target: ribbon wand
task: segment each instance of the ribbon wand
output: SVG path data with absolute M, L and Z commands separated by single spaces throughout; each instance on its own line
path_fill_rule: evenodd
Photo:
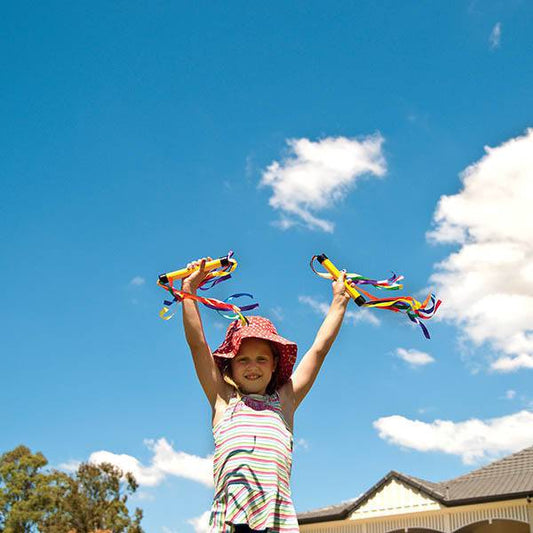
M 188 276 L 200 267 L 190 269 L 184 268 L 179 270 L 159 275 L 159 282 L 166 284 L 177 279 L 182 279 Z M 231 259 L 229 255 L 228 256 L 224 256 L 217 259 L 206 262 L 204 268 L 206 272 L 229 266 L 236 267 L 236 261 Z M 230 272 L 235 269 L 231 268 Z M 229 272 L 225 272 L 226 275 Z
M 398 312 L 405 313 L 412 322 L 418 324 L 426 338 L 430 338 L 429 332 L 422 321 L 432 318 L 442 302 L 430 292 L 422 303 L 410 296 L 406 296 L 382 298 L 377 298 L 360 286 L 368 285 L 381 290 L 395 290 L 400 289 L 404 286 L 399 282 L 404 278 L 400 275 L 393 274 L 390 278 L 381 280 L 371 279 L 355 273 L 346 273 L 345 288 L 360 307 L 385 309 L 396 313 Z M 337 280 L 340 275 L 339 271 L 324 254 L 312 258 L 310 264 L 311 269 L 319 276 L 324 279 L 332 279 Z M 316 258 L 328 272 L 318 272 L 314 267 L 313 263 Z M 358 290 L 369 299 L 367 300 L 360 294 Z
M 232 320 L 238 319 L 243 323 L 247 323 L 247 319 L 243 316 L 242 311 L 248 311 L 256 308 L 259 304 L 255 303 L 239 307 L 231 303 L 230 300 L 244 296 L 249 298 L 253 298 L 252 294 L 244 293 L 234 294 L 222 301 L 212 298 L 203 297 L 180 290 L 175 289 L 173 285 L 176 280 L 183 279 L 199 269 L 202 262 L 198 265 L 191 268 L 184 268 L 171 272 L 160 274 L 158 278 L 157 284 L 171 294 L 174 300 L 164 300 L 164 306 L 160 312 L 160 317 L 165 320 L 169 320 L 174 315 L 167 315 L 170 306 L 175 302 L 181 302 L 185 299 L 191 299 L 203 304 L 207 307 L 216 311 L 224 317 Z M 203 291 L 207 290 L 218 284 L 231 278 L 231 273 L 236 269 L 238 262 L 232 257 L 234 253 L 230 251 L 227 255 L 214 260 L 209 260 L 203 264 L 203 269 L 206 273 L 205 279 L 200 284 L 198 288 Z M 228 315 L 227 312 L 233 312 L 235 315 Z
M 328 258 L 325 254 L 321 254 L 315 257 L 323 267 L 331 274 L 332 278 L 336 281 L 340 277 L 340 272 L 337 268 Z M 349 279 L 345 279 L 344 284 L 346 289 L 352 297 L 358 306 L 363 306 L 366 302 L 365 298 L 354 288 Z

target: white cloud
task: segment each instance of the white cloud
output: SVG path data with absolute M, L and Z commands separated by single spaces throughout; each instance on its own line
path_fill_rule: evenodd
M 144 278 L 140 276 L 135 276 L 135 277 L 131 279 L 130 284 L 132 286 L 140 286 L 144 285 L 146 281 L 145 278 Z
M 509 390 L 507 390 L 505 394 L 505 398 L 511 400 L 515 398 L 516 396 L 516 391 L 511 389 Z
M 507 372 L 533 367 L 533 217 L 530 212 L 533 201 L 533 128 L 523 136 L 512 139 L 495 148 L 485 148 L 486 155 L 461 173 L 463 189 L 455 195 L 441 197 L 434 215 L 435 229 L 428 233 L 428 238 L 437 243 L 451 243 L 459 245 L 459 249 L 437 265 L 431 280 L 436 286 L 438 296 L 444 301 L 437 316 L 458 326 L 467 340 L 477 347 L 487 342 L 500 357 L 491 366 L 494 371 Z
M 349 321 L 354 325 L 360 322 L 365 322 L 374 325 L 380 325 L 380 320 L 368 309 L 361 308 L 356 311 L 346 310 L 345 319 Z M 307 305 L 316 313 L 325 317 L 329 309 L 329 305 L 327 303 L 318 301 L 309 296 L 303 295 L 298 297 L 299 302 Z
M 491 364 L 491 369 L 502 372 L 512 372 L 518 370 L 522 368 L 526 368 L 533 369 L 533 355 L 529 354 L 522 353 L 518 355 L 510 357 L 508 356 L 504 356 L 499 358 Z
M 81 464 L 81 462 L 76 460 L 70 460 L 68 461 L 60 464 L 58 468 L 67 472 L 71 473 L 76 472 Z
M 430 423 L 409 419 L 399 415 L 380 418 L 373 423 L 381 438 L 393 444 L 423 452 L 440 452 L 460 456 L 465 465 L 494 458 L 507 453 L 511 453 L 531 445 L 533 441 L 533 412 L 524 410 L 517 413 L 484 421 L 479 419 L 472 419 L 462 422 L 455 422 L 447 420 L 436 420 Z
M 489 41 L 490 47 L 491 49 L 495 49 L 500 47 L 501 39 L 501 35 L 502 31 L 500 22 L 497 22 L 493 28 L 489 37 Z
M 118 467 L 124 471 L 132 473 L 140 485 L 153 486 L 160 484 L 168 475 L 189 479 L 211 487 L 213 486 L 212 463 L 212 455 L 205 458 L 174 450 L 164 437 L 157 440 L 146 440 L 145 444 L 154 453 L 149 466 L 142 465 L 139 460 L 132 456 L 124 454 L 117 454 L 106 451 L 97 451 L 90 455 L 89 462 L 96 463 L 108 462 Z
M 396 348 L 396 355 L 403 360 L 413 367 L 426 365 L 435 361 L 433 357 L 427 353 L 413 349 Z
M 383 137 L 378 134 L 360 140 L 343 137 L 330 137 L 314 142 L 305 138 L 288 140 L 289 154 L 281 162 L 273 161 L 262 174 L 260 185 L 272 187 L 273 194 L 269 201 L 270 206 L 281 211 L 281 217 L 277 224 L 283 230 L 300 223 L 311 229 L 317 229 L 327 232 L 333 232 L 334 224 L 330 221 L 316 217 L 313 213 L 333 207 L 341 201 L 362 177 L 369 175 L 380 177 L 385 176 L 386 164 L 382 151 Z
M 187 522 L 192 525 L 196 533 L 208 533 L 209 528 L 210 511 L 207 511 L 198 517 L 190 519 Z

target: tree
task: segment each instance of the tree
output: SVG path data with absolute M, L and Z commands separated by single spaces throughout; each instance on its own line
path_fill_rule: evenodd
M 108 463 L 97 465 L 86 463 L 81 464 L 72 476 L 56 470 L 45 472 L 41 470 L 49 463 L 41 452 L 34 454 L 25 446 L 20 446 L 0 456 L 0 533 L 66 533 L 92 533 L 107 531 L 115 533 L 143 533 L 140 523 L 143 515 L 142 510 L 138 508 L 134 510 L 134 516 L 130 517 L 127 505 L 128 496 L 136 491 L 138 484 L 131 473 L 124 474 L 120 469 Z
M 46 458 L 39 452 L 33 455 L 27 447 L 21 445 L 11 451 L 7 452 L 0 456 L 0 531 L 7 533 L 30 533 L 36 530 L 35 525 L 53 508 L 54 493 L 53 481 L 47 474 L 40 471 L 48 464 Z
M 42 533 L 55 533 L 62 518 L 68 515 L 70 528 L 77 533 L 92 533 L 98 530 L 110 530 L 114 533 L 144 533 L 140 525 L 143 514 L 141 509 L 136 508 L 132 519 L 126 505 L 128 497 L 136 491 L 138 484 L 131 473 L 124 474 L 120 469 L 108 463 L 103 463 L 99 465 L 85 463 L 80 465 L 74 476 L 68 478 L 68 484 L 58 504 L 58 517 L 51 516 L 47 522 L 42 524 Z

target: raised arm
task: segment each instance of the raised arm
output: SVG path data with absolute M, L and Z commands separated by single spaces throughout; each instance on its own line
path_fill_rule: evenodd
M 344 286 L 345 272 L 342 272 L 340 277 L 333 284 L 333 296 L 331 304 L 327 314 L 320 328 L 312 345 L 299 364 L 292 376 L 287 386 L 293 388 L 290 392 L 293 398 L 295 410 L 310 390 L 317 376 L 327 354 L 336 338 L 341 326 L 350 297 Z
M 183 323 L 185 332 L 185 336 L 191 352 L 196 372 L 201 385 L 212 407 L 214 408 L 218 393 L 222 394 L 225 387 L 222 376 L 218 368 L 205 338 L 203 327 L 197 303 L 190 299 L 185 299 L 182 303 L 183 311 Z M 206 259 L 192 263 L 187 267 L 200 265 L 200 268 L 182 281 L 182 290 L 192 294 L 196 294 L 198 287 L 205 278 L 205 272 L 204 268 Z

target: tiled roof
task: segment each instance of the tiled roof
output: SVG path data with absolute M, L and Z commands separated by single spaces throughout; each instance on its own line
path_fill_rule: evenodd
M 420 489 L 428 494 L 432 496 L 439 501 L 445 499 L 445 487 L 442 486 L 442 483 L 433 482 L 405 474 L 401 474 L 402 478 L 408 482 L 408 484 Z
M 309 511 L 308 512 L 298 513 L 298 521 L 301 523 L 311 523 L 317 521 L 322 521 L 323 517 L 327 517 L 327 520 L 343 519 L 349 510 L 354 507 L 355 502 L 359 499 L 349 500 L 343 503 Z
M 391 471 L 360 497 L 346 502 L 298 514 L 298 519 L 301 524 L 344 519 L 372 496 L 392 478 L 399 480 L 425 493 L 430 497 L 447 506 L 461 505 L 461 504 L 514 498 L 533 494 L 533 446 L 503 458 L 488 465 L 453 479 L 442 482 L 432 482 L 397 472 Z
M 510 496 L 525 493 L 533 493 L 533 446 L 509 456 L 505 457 L 486 466 L 451 480 L 439 484 L 446 495 L 446 503 L 458 503 L 464 500 L 481 499 L 485 500 Z

